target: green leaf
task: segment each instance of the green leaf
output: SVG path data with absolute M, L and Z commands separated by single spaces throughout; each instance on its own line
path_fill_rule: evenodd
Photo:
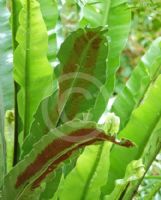
M 14 72 L 14 76 L 15 80 L 21 87 L 20 91 L 18 95 L 18 101 L 19 111 L 23 124 L 24 138 L 28 135 L 33 121 L 33 117 L 41 101 L 52 93 L 52 86 L 53 82 L 52 73 L 52 69 L 48 61 L 46 56 L 48 47 L 48 41 L 47 32 L 40 10 L 39 3 L 35 0 L 30 0 L 32 1 L 25 0 L 22 5 L 23 7 L 20 14 L 20 26 L 18 30 L 17 36 L 17 40 L 19 44 L 16 50 L 14 56 L 14 66 L 15 64 Z
M 48 30 L 50 30 L 54 29 L 55 26 L 57 22 L 58 16 L 57 0 L 46 0 L 48 1 L 39 0 L 40 4 L 40 6 L 44 20 Z
M 6 2 L 5 0 L 0 0 L 0 11 L 1 15 L 0 20 L 0 188 L 1 188 L 3 181 L 4 176 L 7 170 L 6 161 L 6 149 L 5 145 L 4 128 L 4 123 L 5 111 L 8 109 L 12 109 L 13 107 L 13 88 L 12 67 L 12 49 L 11 34 L 9 22 L 9 13 L 7 9 Z
M 21 145 L 19 141 L 18 141 L 22 128 L 22 122 L 18 112 L 18 103 L 17 96 L 20 88 L 17 82 L 15 80 L 14 82 L 14 113 L 15 117 L 14 122 L 14 142 L 13 159 L 13 165 L 15 165 L 18 161 L 19 156 L 20 152 L 20 148 L 19 148 Z M 18 43 L 16 39 L 16 37 L 19 25 L 19 14 L 22 8 L 20 0 L 7 0 L 8 6 L 10 7 L 11 13 L 10 22 L 11 20 L 12 36 L 12 43 L 13 55 L 18 45 Z M 9 147 L 10 149 L 10 145 L 8 145 Z
M 12 68 L 12 47 L 11 34 L 9 22 L 9 13 L 6 6 L 6 1 L 4 0 L 0 0 L 0 11 L 1 15 L 0 20 L 0 83 L 2 91 L 1 95 L 3 96 L 3 101 L 5 106 L 5 110 L 14 108 L 13 107 L 13 87 Z
M 30 133 L 26 138 L 23 144 L 22 148 L 22 152 L 21 159 L 26 155 L 32 150 L 34 144 L 41 139 L 41 137 L 47 134 L 51 129 L 55 128 L 55 125 L 58 115 L 56 108 L 58 97 L 58 91 L 56 90 L 52 95 L 43 100 L 39 106 L 37 111 L 35 115 L 34 116 L 35 119 L 31 127 L 31 129 Z
M 108 175 L 109 164 L 110 164 L 108 159 L 110 154 L 111 144 L 109 143 L 105 143 L 102 145 L 92 146 L 85 149 L 83 153 L 79 158 L 77 161 L 76 167 L 69 174 L 65 180 L 65 182 L 63 186 L 63 191 L 61 192 L 60 199 L 63 200 L 76 200 L 74 199 L 81 200 L 90 199 L 99 200 L 99 199 L 101 192 L 101 187 L 106 183 Z M 73 188 L 72 192 L 68 192 Z
M 151 87 L 148 92 L 142 103 L 138 108 L 134 110 L 128 123 L 124 129 L 120 132 L 119 136 L 122 137 L 126 137 L 131 140 L 137 145 L 135 148 L 128 150 L 114 146 L 111 152 L 111 162 L 108 181 L 108 182 L 105 189 L 104 187 L 104 193 L 105 191 L 107 195 L 108 194 L 113 190 L 114 186 L 114 181 L 123 177 L 124 175 L 127 164 L 132 161 L 132 160 L 141 158 L 145 148 L 149 140 L 151 140 L 150 137 L 156 130 L 154 129 L 160 130 L 161 108 L 161 103 L 160 105 L 161 98 L 161 94 L 160 90 L 161 86 L 161 76 L 159 76 L 155 82 Z M 145 164 L 144 160 L 143 159 L 143 164 Z M 156 140 L 159 142 L 160 140 L 161 139 Z
M 0 165 L 0 190 L 1 192 L 1 188 L 3 184 L 3 179 L 6 173 L 6 152 L 5 145 L 4 130 L 4 108 L 2 95 L 1 86 L 0 88 L 0 162 L 1 160 Z
M 48 58 L 50 62 L 54 62 L 56 57 L 57 44 L 56 43 L 56 35 L 55 28 L 58 18 L 58 9 L 57 0 L 49 0 L 43 1 L 45 0 L 39 0 L 43 18 L 44 18 L 45 23 L 47 27 L 48 33 L 48 45 L 49 43 L 48 52 Z
M 104 36 L 104 32 L 107 32 L 100 27 L 99 28 L 91 29 L 88 28 L 84 29 L 79 29 L 71 34 L 65 41 L 62 45 L 58 54 L 58 57 L 60 61 L 59 72 L 59 98 L 58 107 L 59 117 L 57 121 L 56 125 L 59 125 L 60 123 L 68 121 L 72 119 L 77 115 L 81 113 L 86 112 L 94 105 L 96 96 L 99 94 L 100 88 L 105 82 L 106 76 L 106 59 L 108 51 L 107 42 L 106 38 Z
M 112 108 L 112 111 L 116 113 L 120 118 L 121 124 L 121 129 L 125 126 L 128 121 L 129 120 L 133 110 L 141 104 L 149 88 L 152 83 L 156 78 L 160 72 L 161 56 L 161 38 L 157 38 L 153 43 L 147 52 L 142 58 L 140 62 L 133 72 L 122 93 L 120 93 L 116 99 Z
M 10 8 L 11 12 L 11 17 L 10 22 L 11 20 L 12 36 L 13 52 L 14 52 L 18 45 L 18 43 L 16 39 L 16 37 L 19 25 L 19 14 L 22 8 L 21 2 L 20 1 L 22 0 L 7 0 L 8 6 Z
M 62 176 L 62 169 L 60 169 L 62 168 L 58 169 L 54 175 L 52 175 L 54 176 L 49 179 L 51 180 L 46 181 L 46 185 L 44 190 L 41 194 L 40 198 L 38 199 L 43 200 L 47 200 L 53 198 L 51 197 L 55 197 L 59 189 L 59 185 L 61 184 Z
M 59 92 L 55 91 L 57 86 L 57 82 L 58 81 L 54 80 L 53 87 L 54 87 L 52 95 L 44 99 L 40 104 L 34 116 L 34 121 L 31 127 L 30 134 L 26 138 L 22 147 L 22 150 L 21 159 L 32 150 L 33 144 L 37 142 L 41 137 L 47 133 L 50 129 L 55 128 L 55 124 L 54 123 L 56 120 L 57 115 L 56 106 L 58 93 Z M 49 45 L 48 52 L 48 58 L 50 62 L 55 58 L 56 50 L 56 40 L 54 30 L 57 20 L 58 16 L 57 5 L 57 1 L 49 0 L 48 1 L 40 0 L 40 6 L 44 20 L 48 30 L 48 36 L 49 42 L 48 40 Z
M 133 110 L 134 109 L 139 106 L 139 105 L 146 94 L 147 91 L 150 85 L 156 78 L 160 72 L 161 60 L 161 38 L 159 38 L 154 41 L 149 49 L 141 59 L 141 60 L 132 73 L 129 80 L 127 82 L 125 87 L 122 92 L 118 95 L 113 105 L 112 110 L 112 111 L 116 113 L 116 115 L 120 117 L 121 125 L 121 129 L 125 126 L 128 121 L 129 120 Z
M 92 27 L 96 27 L 101 25 L 103 26 L 107 25 L 108 18 L 109 12 L 111 1 L 112 0 L 107 1 L 101 0 L 98 2 L 94 1 L 96 0 L 91 0 L 89 3 L 89 1 L 84 3 L 83 6 L 81 3 L 80 6 L 82 10 L 83 14 L 82 14 L 83 16 L 80 22 L 80 26 L 85 27 L 87 24 Z
M 43 100 L 40 104 L 34 116 L 34 121 L 31 127 L 30 133 L 26 138 L 22 147 L 21 159 L 27 154 L 31 151 L 33 144 L 38 141 L 41 137 L 47 133 L 50 129 L 55 127 L 54 123 L 54 119 L 56 120 L 57 115 L 56 106 L 57 96 L 57 92 L 55 92 L 50 96 L 48 97 Z M 55 28 L 58 16 L 57 0 L 49 0 L 45 1 L 43 0 L 39 0 L 42 14 L 44 20 L 48 30 L 48 58 L 50 62 L 50 63 L 55 59 L 56 55 L 56 36 L 54 28 Z M 54 91 L 57 86 L 56 80 L 55 79 L 53 85 L 54 89 L 52 90 Z M 53 79 L 54 79 L 54 75 L 53 74 Z
M 56 127 L 55 126 L 54 121 L 55 123 L 57 115 L 56 106 L 57 96 L 57 92 L 54 92 L 52 95 L 44 99 L 39 106 L 34 117 L 34 121 L 31 127 L 31 134 L 26 138 L 24 143 L 22 147 L 22 152 L 23 150 L 21 157 L 22 158 L 31 151 L 33 144 L 36 142 L 52 128 Z M 48 59 L 52 65 L 52 61 L 56 58 L 56 36 L 55 29 L 54 31 L 58 18 L 58 13 L 57 0 L 49 0 L 45 1 L 43 0 L 39 0 L 40 4 L 40 6 L 43 18 L 47 27 L 48 33 Z M 55 91 L 55 86 L 56 88 L 57 84 L 55 80 L 53 85 L 54 89 L 53 91 Z
M 133 184 L 129 184 L 127 188 L 126 193 L 124 195 L 124 200 L 130 200 L 135 194 L 135 192 L 138 188 L 142 181 L 144 177 L 151 165 L 154 160 L 160 151 L 161 147 L 161 119 L 160 119 L 157 124 L 148 141 L 141 156 L 142 161 L 143 160 L 145 168 L 145 172 L 142 176 L 140 180 L 135 181 Z M 154 190 L 149 197 L 153 194 Z
M 50 177 L 63 161 L 69 158 L 73 152 L 85 146 L 101 141 L 111 141 L 117 144 L 125 146 L 130 143 L 127 141 L 124 143 L 121 141 L 116 140 L 113 136 L 106 135 L 103 130 L 97 128 L 96 124 L 92 122 L 87 122 L 76 120 L 77 121 L 72 121 L 63 125 L 58 128 L 54 129 L 49 133 L 45 136 L 43 136 L 39 142 L 35 144 L 33 150 L 25 158 L 25 159 L 18 163 L 10 172 L 5 179 L 4 185 L 3 196 L 4 200 L 6 200 L 22 198 L 29 195 L 34 197 L 34 191 L 36 194 L 40 192 L 43 187 L 42 183 L 45 179 Z
M 109 49 L 107 61 L 106 79 L 106 83 L 104 85 L 101 89 L 101 91 L 98 96 L 94 107 L 91 112 L 93 116 L 92 120 L 98 121 L 100 117 L 105 110 L 107 105 L 108 100 L 113 92 L 115 81 L 115 73 L 118 68 L 120 64 L 120 55 L 126 43 L 130 28 L 131 16 L 131 11 L 128 7 L 128 1 L 126 0 L 110 0 L 108 1 L 101 1 L 97 4 L 98 6 L 90 4 L 91 5 L 87 4 L 87 8 L 85 5 L 85 9 L 84 18 L 86 19 L 85 23 L 89 24 L 93 27 L 101 25 L 100 24 L 104 26 L 107 25 L 109 30 L 106 35 L 109 39 Z M 93 16 L 92 17 L 91 10 L 93 14 Z M 90 10 L 89 12 L 87 11 Z

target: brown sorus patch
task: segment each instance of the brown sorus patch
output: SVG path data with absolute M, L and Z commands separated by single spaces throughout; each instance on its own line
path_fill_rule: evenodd
M 96 142 L 98 142 L 99 139 L 94 139 L 88 142 L 86 142 L 82 144 L 80 144 L 72 149 L 68 152 L 60 157 L 51 164 L 43 174 L 34 181 L 31 187 L 33 189 L 34 189 L 40 186 L 41 182 L 45 179 L 47 175 L 54 171 L 58 166 L 59 168 L 59 164 L 60 164 L 65 160 L 66 160 L 71 156 L 74 151 L 84 147 L 92 144 Z
M 105 39 L 102 35 L 100 31 L 96 30 L 90 30 L 90 29 L 86 31 L 82 31 L 75 40 L 73 46 L 71 50 L 71 54 L 67 62 L 64 64 L 62 72 L 63 77 L 64 79 L 64 75 L 68 76 L 68 74 L 73 73 L 77 74 L 77 72 L 85 73 L 86 75 L 90 75 L 91 77 L 95 77 L 95 67 L 97 64 L 97 57 L 98 57 L 101 46 L 105 41 Z M 79 113 L 80 107 L 86 111 L 89 105 L 93 104 L 94 100 L 93 102 L 91 99 L 87 102 L 84 95 L 78 90 L 78 92 L 72 93 L 72 88 L 69 96 L 64 94 L 65 91 L 68 91 L 71 86 L 72 80 L 73 82 L 72 77 L 66 80 L 62 80 L 61 76 L 60 75 L 59 82 L 60 89 L 59 92 L 59 101 L 58 110 L 62 115 L 59 117 L 63 117 L 63 112 L 65 115 L 68 120 L 72 120 L 76 114 L 77 113 Z M 93 83 L 78 76 L 77 81 L 76 79 L 74 87 L 87 90 L 91 91 L 91 94 L 93 94 L 93 91 L 97 91 L 96 93 L 100 90 Z M 80 59 L 83 54 L 86 49 L 86 55 L 84 59 Z M 103 84 L 105 80 L 105 77 L 103 81 L 101 76 L 99 81 Z M 82 102 L 85 101 L 84 105 L 86 104 L 87 106 L 80 106 L 80 102 L 84 103 Z M 62 118 L 63 122 L 64 122 L 68 121 L 66 119 Z M 62 108 L 64 105 L 64 109 L 62 114 L 61 111 L 62 113 Z M 106 70 L 107 69 L 105 69 L 104 74 Z M 69 98 L 68 100 L 66 99 Z
M 93 138 L 97 132 L 96 133 L 95 129 L 82 129 L 74 132 L 67 136 L 64 136 L 60 138 L 56 139 L 47 146 L 37 157 L 18 177 L 16 183 L 16 188 L 18 187 L 31 177 L 37 173 L 35 172 L 37 172 L 42 169 L 43 166 L 52 158 L 56 156 L 61 152 L 66 149 L 71 147 L 74 144 L 76 144 L 82 141 L 84 141 L 90 138 L 91 136 L 91 134 L 90 133 L 94 131 Z M 69 136 L 72 137 L 74 136 L 75 138 L 74 139 L 76 140 L 69 141 Z M 80 139 L 81 137 L 81 141 Z
M 106 135 L 102 132 L 95 129 L 90 128 L 88 129 L 82 129 L 75 131 L 69 135 L 64 136 L 60 138 L 58 138 L 53 141 L 39 154 L 38 155 L 34 161 L 30 164 L 24 170 L 18 177 L 15 186 L 17 188 L 21 185 L 25 183 L 28 179 L 35 175 L 38 171 L 42 169 L 45 164 L 47 164 L 48 161 L 56 156 L 58 156 L 58 157 L 39 178 L 38 178 L 33 186 L 34 187 L 43 179 L 41 178 L 45 178 L 47 174 L 51 171 L 52 171 L 57 167 L 59 163 L 65 160 L 71 155 L 73 151 L 83 146 L 91 144 L 97 141 L 110 141 L 116 144 L 129 147 L 133 146 L 133 143 L 127 140 L 128 141 L 125 140 L 122 142 L 117 141 L 113 136 L 110 136 Z M 68 152 L 66 152 L 62 155 L 59 154 L 65 150 L 66 148 Z M 73 139 L 69 141 L 69 136 L 74 138 Z M 78 145 L 73 147 L 75 148 L 71 150 L 72 146 L 77 144 Z
M 72 154 L 72 153 L 80 148 L 82 148 L 95 143 L 101 141 L 106 140 L 102 134 L 100 136 L 100 134 L 96 137 L 98 138 L 93 138 L 93 139 L 87 142 L 85 142 L 81 144 L 80 144 L 72 149 L 68 152 L 60 157 L 51 164 L 44 173 L 35 180 L 32 184 L 31 189 L 34 189 L 40 186 L 41 183 L 47 176 L 48 175 L 59 167 L 59 166 L 63 161 L 68 159 Z M 124 140 L 126 145 L 126 147 L 131 147 L 134 145 L 128 140 Z M 112 141 L 113 140 L 112 138 L 114 137 L 111 137 Z

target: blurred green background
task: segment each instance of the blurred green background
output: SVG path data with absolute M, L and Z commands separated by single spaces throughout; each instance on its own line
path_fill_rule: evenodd
M 127 44 L 123 52 L 121 59 L 121 65 L 119 70 L 117 74 L 117 77 L 116 92 L 120 92 L 124 84 L 127 80 L 133 69 L 137 64 L 140 58 L 145 52 L 148 48 L 154 39 L 155 39 L 160 36 L 161 36 L 161 0 L 130 0 L 130 4 L 132 11 L 132 16 L 131 31 L 128 40 Z

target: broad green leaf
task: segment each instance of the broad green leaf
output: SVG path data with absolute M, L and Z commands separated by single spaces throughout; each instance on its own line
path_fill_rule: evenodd
M 135 181 L 135 182 L 128 185 L 126 192 L 123 199 L 125 200 L 129 200 L 135 195 L 135 191 L 137 190 L 143 179 L 146 173 L 150 167 L 152 163 L 160 151 L 161 149 L 161 119 L 160 119 L 157 124 L 148 141 L 147 144 L 144 148 L 144 150 L 141 156 L 141 158 L 143 161 L 145 168 L 145 172 L 142 176 L 140 180 Z M 155 190 L 153 190 L 153 192 L 151 190 L 151 194 L 149 195 L 149 199 L 150 198 L 152 194 L 155 194 Z M 157 191 L 158 190 L 156 186 L 156 193 Z
M 116 181 L 114 191 L 113 189 L 112 193 L 104 197 L 103 200 L 112 200 L 110 199 L 115 200 L 122 199 L 122 194 L 126 189 L 129 184 L 134 181 L 140 179 L 143 175 L 145 171 L 144 168 L 144 164 L 143 166 L 142 160 L 135 160 L 131 161 L 128 165 L 126 169 L 125 176 L 123 179 L 120 179 Z
M 4 124 L 5 110 L 13 108 L 13 88 L 12 67 L 12 49 L 11 34 L 9 22 L 9 13 L 6 5 L 6 1 L 4 0 L 0 0 L 0 16 L 1 14 L 0 21 L 0 188 L 1 188 L 3 181 L 4 176 L 7 170 L 6 165 L 6 150 L 5 146 L 4 129 Z
M 11 33 L 9 23 L 9 13 L 6 6 L 6 1 L 4 0 L 0 0 L 0 16 L 1 14 L 0 21 L 0 83 L 2 91 L 1 95 L 2 95 L 4 100 L 3 101 L 5 106 L 5 110 L 14 108 L 13 107 L 13 87 L 12 68 L 12 48 Z
M 23 129 L 24 137 L 28 136 L 33 120 L 34 120 L 33 116 L 35 113 L 41 101 L 52 93 L 52 86 L 53 82 L 52 73 L 52 69 L 47 59 L 48 40 L 46 27 L 41 14 L 39 4 L 36 0 L 29 1 L 25 0 L 22 4 L 23 7 L 20 13 L 20 26 L 18 30 L 17 36 L 17 40 L 19 44 L 15 51 L 14 58 L 14 76 L 15 80 L 20 86 L 20 91 L 18 95 L 18 99 L 19 113 L 23 122 Z
M 54 118 L 56 121 L 57 113 L 56 108 L 57 92 L 54 92 L 52 95 L 44 99 L 39 106 L 34 117 L 35 119 L 31 127 L 31 134 L 28 135 L 22 147 L 22 152 L 21 159 L 22 157 L 30 152 L 34 143 L 36 142 L 52 128 L 54 128 Z M 40 4 L 40 6 L 43 18 L 47 27 L 48 33 L 48 58 L 51 63 L 55 58 L 56 56 L 56 38 L 55 27 L 57 22 L 58 16 L 57 0 L 49 0 L 45 1 L 43 0 L 39 0 Z M 54 90 L 52 91 L 54 91 L 57 84 L 55 80 L 53 84 Z
M 39 0 L 43 18 L 44 18 L 45 23 L 47 27 L 48 33 L 48 58 L 50 62 L 51 62 L 55 61 L 56 55 L 57 46 L 56 41 L 56 33 L 55 28 L 58 18 L 58 9 L 57 0 Z
M 0 190 L 1 192 L 1 188 L 3 184 L 3 179 L 6 173 L 6 152 L 5 145 L 4 130 L 4 108 L 3 99 L 1 87 L 0 85 Z M 0 195 L 1 197 L 1 193 Z
M 40 4 L 40 6 L 44 20 L 48 30 L 50 30 L 54 29 L 55 26 L 57 22 L 58 16 L 57 0 L 46 0 L 48 1 L 39 0 Z
M 126 167 L 128 163 L 135 159 L 139 159 L 142 155 L 147 144 L 150 139 L 150 136 L 154 134 L 156 130 L 160 130 L 161 126 L 160 122 L 161 116 L 161 103 L 160 105 L 161 98 L 161 94 L 160 90 L 161 86 L 161 76 L 159 76 L 155 82 L 151 87 L 148 92 L 144 100 L 138 108 L 134 110 L 129 121 L 124 129 L 120 132 L 119 136 L 122 137 L 126 137 L 136 143 L 137 146 L 135 148 L 128 150 L 114 146 L 111 152 L 111 162 L 108 180 L 108 182 L 104 190 L 105 193 L 108 194 L 113 190 L 114 186 L 114 181 L 123 177 L 125 172 Z M 143 164 L 145 164 L 144 160 L 143 159 Z M 158 142 L 160 141 L 158 138 Z
M 41 139 L 41 137 L 47 134 L 51 129 L 55 128 L 55 125 L 58 115 L 56 108 L 56 104 L 58 99 L 58 91 L 56 90 L 52 95 L 43 100 L 39 106 L 37 111 L 35 115 L 34 116 L 35 119 L 31 127 L 31 129 L 30 133 L 26 138 L 23 144 L 22 148 L 22 152 L 21 159 L 26 155 L 32 150 L 34 144 Z
M 160 72 L 161 56 L 161 38 L 157 38 L 153 43 L 147 52 L 142 58 L 140 62 L 133 72 L 122 93 L 120 93 L 116 99 L 112 108 L 113 113 L 114 112 L 120 117 L 121 121 L 121 129 L 125 126 L 128 121 L 129 120 L 132 113 L 132 110 L 139 106 L 142 101 L 143 100 L 150 85 L 156 78 Z
M 111 144 L 109 143 L 103 143 L 105 144 L 94 146 L 92 146 L 85 149 L 83 153 L 79 158 L 77 161 L 76 167 L 69 174 L 65 180 L 65 182 L 63 186 L 63 189 L 60 195 L 60 199 L 63 200 L 69 200 L 67 199 L 73 200 L 77 199 L 78 200 L 91 200 L 89 199 L 99 200 L 100 198 L 99 199 L 101 192 L 101 187 L 106 183 L 108 176 L 109 163 L 108 158 L 110 154 Z M 73 187 L 74 189 L 73 191 L 72 189 Z M 68 192 L 71 191 L 72 190 L 72 192 Z
M 143 57 L 142 57 L 140 62 L 134 70 L 131 76 L 122 92 L 118 95 L 113 105 L 112 110 L 114 112 L 120 117 L 121 121 L 121 129 L 125 126 L 128 121 L 129 120 L 133 110 L 134 109 L 139 106 L 139 105 L 144 97 L 150 85 L 156 78 L 160 72 L 161 66 L 161 38 L 157 38 L 153 43 L 149 49 Z
M 130 141 L 126 140 L 120 141 L 116 140 L 113 136 L 107 135 L 102 129 L 98 129 L 96 124 L 92 122 L 87 122 L 76 120 L 77 121 L 72 121 L 65 124 L 53 130 L 45 136 L 43 136 L 39 142 L 35 144 L 32 151 L 25 158 L 25 159 L 18 163 L 10 172 L 5 179 L 4 185 L 3 196 L 4 200 L 24 198 L 30 194 L 30 198 L 34 198 L 34 192 L 39 194 L 43 187 L 42 183 L 46 178 L 50 177 L 63 161 L 69 158 L 73 152 L 85 146 L 101 141 L 110 141 L 122 146 L 129 146 L 133 145 Z
M 54 175 L 52 176 L 54 177 L 50 177 L 50 178 L 47 182 L 46 180 L 46 185 L 44 190 L 41 194 L 39 199 L 42 200 L 46 200 L 51 199 L 55 196 L 57 196 L 57 192 L 59 191 L 59 185 L 61 184 L 62 176 L 62 168 L 58 169 Z
M 17 96 L 20 88 L 17 82 L 15 80 L 14 82 L 14 113 L 15 117 L 14 122 L 14 149 L 12 154 L 14 154 L 13 157 L 13 165 L 15 165 L 18 161 L 19 156 L 20 152 L 20 150 L 19 146 L 21 146 L 20 142 L 18 141 L 22 128 L 22 123 L 18 110 L 18 103 Z M 11 14 L 10 20 L 11 24 L 12 32 L 12 45 L 13 55 L 18 45 L 18 43 L 16 39 L 16 37 L 19 25 L 19 14 L 22 8 L 20 0 L 7 0 L 8 7 L 10 8 Z M 9 147 L 10 149 L 10 145 L 8 145 Z
M 104 34 L 107 30 L 102 29 L 102 27 L 97 28 L 93 29 L 85 28 L 87 29 L 79 29 L 71 34 L 65 41 L 62 45 L 58 54 L 59 62 L 60 60 L 59 73 L 59 96 L 58 107 L 59 117 L 57 121 L 56 126 L 63 122 L 68 121 L 72 119 L 77 115 L 81 113 L 86 112 L 94 105 L 96 96 L 98 95 L 101 86 L 105 83 L 106 76 L 106 58 L 108 51 L 107 41 Z
M 19 25 L 19 15 L 22 8 L 21 1 L 22 0 L 7 0 L 8 7 L 10 8 L 11 13 L 11 17 L 10 22 L 11 20 L 12 36 L 12 44 L 13 52 L 14 52 L 18 45 L 18 43 L 16 39 L 16 37 Z

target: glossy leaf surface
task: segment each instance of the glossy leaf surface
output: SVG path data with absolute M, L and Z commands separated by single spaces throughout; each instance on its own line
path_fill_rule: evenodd
M 23 3 L 23 7 L 20 13 L 20 26 L 18 30 L 17 36 L 17 40 L 19 44 L 15 51 L 14 60 L 15 69 L 14 67 L 14 77 L 16 81 L 21 87 L 20 91 L 18 95 L 18 101 L 19 111 L 24 127 L 24 138 L 28 135 L 33 121 L 33 117 L 41 101 L 52 93 L 52 84 L 53 80 L 52 75 L 52 69 L 46 57 L 48 45 L 47 36 L 47 31 L 40 10 L 39 3 L 35 0 L 28 1 L 26 0 Z
M 160 89 L 161 85 L 161 76 L 159 76 L 153 85 L 152 85 L 142 103 L 138 108 L 134 110 L 130 119 L 125 128 L 120 132 L 119 136 L 122 137 L 127 137 L 127 138 L 132 140 L 136 143 L 136 147 L 127 151 L 116 146 L 112 149 L 111 156 L 111 163 L 109 176 L 108 183 L 106 188 L 106 192 L 111 192 L 113 188 L 115 180 L 120 178 L 124 175 L 126 167 L 127 164 L 134 159 L 139 159 L 142 155 L 143 152 L 147 145 L 148 141 L 158 125 L 160 125 L 161 109 L 161 103 L 160 105 L 161 97 Z M 119 168 L 116 166 L 120 166 Z

